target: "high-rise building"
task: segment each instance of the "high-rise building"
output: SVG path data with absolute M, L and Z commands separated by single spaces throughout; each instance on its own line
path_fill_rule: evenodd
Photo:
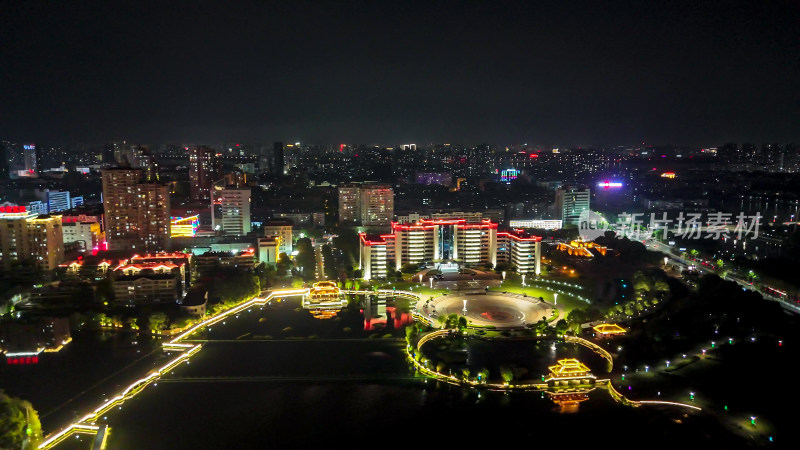
M 348 183 L 338 187 L 339 201 L 339 223 L 344 224 L 350 224 L 359 223 L 366 226 L 374 226 L 389 225 L 393 219 L 394 211 L 394 194 L 391 186 L 380 184 L 362 184 Z
M 167 250 L 171 247 L 170 243 L 171 209 L 168 185 L 152 182 L 137 184 L 138 199 L 139 197 L 138 225 L 140 232 L 140 239 L 146 251 Z
M 284 146 L 283 142 L 275 142 L 273 145 L 273 161 L 272 170 L 273 174 L 278 175 L 283 175 L 285 170 Z
M 64 260 L 64 254 L 61 216 L 53 215 L 39 215 L 30 213 L 25 207 L 12 206 L 0 208 L 0 264 L 7 270 L 13 262 L 30 261 L 43 270 L 53 270 Z
M 339 207 L 339 224 L 354 224 L 360 220 L 360 216 L 359 212 L 360 206 L 360 196 L 361 190 L 359 184 L 345 184 L 338 187 Z
M 394 195 L 392 187 L 388 185 L 378 185 L 366 184 L 361 186 L 360 201 L 360 221 L 362 225 L 371 226 L 389 225 L 393 219 L 394 211 Z
M 167 186 L 157 183 L 142 183 L 143 171 L 139 169 L 127 169 L 113 168 L 102 170 L 103 194 L 106 225 L 106 238 L 110 250 L 152 251 L 169 249 L 170 239 L 170 201 Z
M 564 225 L 578 225 L 580 214 L 584 211 L 590 210 L 590 190 L 587 188 L 578 188 L 574 186 L 565 186 L 556 190 L 555 199 L 555 203 L 557 219 L 561 219 Z
M 141 245 L 138 223 L 139 213 L 138 185 L 142 177 L 142 170 L 134 169 L 109 168 L 102 171 L 102 179 L 104 212 L 106 224 L 106 238 L 110 250 L 121 250 L 137 248 L 137 244 Z
M 250 208 L 251 191 L 249 187 L 228 186 L 221 191 L 220 195 L 222 218 L 222 230 L 224 234 L 233 235 L 246 235 L 251 231 Z
M 29 175 L 34 177 L 38 175 L 37 159 L 37 155 L 36 148 L 35 144 L 23 144 L 24 165 L 24 169 Z
M 56 191 L 47 189 L 41 199 L 46 200 L 49 213 L 53 213 L 68 210 L 72 208 L 70 193 L 69 191 Z
M 212 183 L 221 176 L 216 163 L 217 159 L 214 150 L 208 147 L 202 146 L 192 147 L 189 151 L 189 159 L 190 195 L 193 200 L 204 201 L 210 201 Z

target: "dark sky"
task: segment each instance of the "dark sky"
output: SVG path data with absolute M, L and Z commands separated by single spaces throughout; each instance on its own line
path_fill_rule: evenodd
M 160 1 L 0 1 L 0 138 L 35 142 L 99 142 L 125 139 L 136 142 L 269 142 L 273 140 L 394 145 L 407 142 L 534 143 L 566 145 L 660 143 L 711 145 L 727 142 L 800 142 L 800 1 L 619 1 L 409 2 L 382 0 L 372 2 Z

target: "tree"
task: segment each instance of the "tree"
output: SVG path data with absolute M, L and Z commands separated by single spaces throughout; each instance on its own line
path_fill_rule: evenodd
M 295 258 L 295 260 L 302 273 L 303 278 L 307 280 L 315 279 L 316 259 L 316 255 L 310 239 L 305 237 L 298 239 L 296 249 L 298 253 Z
M 162 330 L 166 328 L 169 320 L 166 314 L 162 312 L 153 312 L 148 318 L 148 325 L 151 331 L 158 331 Z
M 324 275 L 329 279 L 334 280 L 338 278 L 339 269 L 338 271 L 339 264 L 333 254 L 332 248 L 330 244 L 324 244 L 321 248 L 321 254 L 323 262 L 324 270 Z
M 556 323 L 555 329 L 557 334 L 560 335 L 564 335 L 569 328 L 569 325 L 567 321 L 563 319 L 559 319 Z
M 275 267 L 266 263 L 262 263 L 255 267 L 254 273 L 259 277 L 260 285 L 263 288 L 270 287 L 274 278 L 276 274 Z
M 41 426 L 37 412 L 28 401 L 8 396 L 4 391 L 0 390 L 0 448 L 17 449 L 37 449 L 42 437 Z
M 512 381 L 514 377 L 514 373 L 513 369 L 509 366 L 503 365 L 501 367 L 500 365 L 500 370 L 501 378 L 507 383 L 508 383 Z
M 462 371 L 463 378 L 466 380 L 469 379 L 470 374 L 471 372 L 469 368 L 463 368 Z
M 587 313 L 582 309 L 574 309 L 566 316 L 566 321 L 571 325 L 580 325 L 587 322 Z
M 467 328 L 468 324 L 468 322 L 466 318 L 462 316 L 458 318 L 457 326 L 459 331 L 463 331 Z
M 97 301 L 102 304 L 109 304 L 113 302 L 115 297 L 113 281 L 109 278 L 104 278 L 96 283 L 96 292 L 95 297 Z
M 413 340 L 418 336 L 418 330 L 416 326 L 414 325 L 409 325 L 405 327 L 405 331 L 407 343 L 410 345 Z
M 495 267 L 495 272 L 501 275 L 503 271 L 511 272 L 512 271 L 512 267 L 510 263 L 504 262 L 499 262 Z
M 485 383 L 488 379 L 489 375 L 489 370 L 485 367 L 480 369 L 476 375 L 476 377 L 477 381 Z
M 105 314 L 101 312 L 102 313 L 97 313 L 90 316 L 89 323 L 91 328 L 96 330 L 101 328 L 105 326 L 110 322 L 109 318 Z
M 288 272 L 292 265 L 292 263 L 288 256 L 285 252 L 281 252 L 278 256 L 276 264 L 276 276 L 286 276 Z
M 413 274 L 417 272 L 419 267 L 419 265 L 411 263 L 406 263 L 401 266 L 401 272 L 404 273 L 409 274 Z
M 545 318 L 542 318 L 536 323 L 535 328 L 535 332 L 539 335 L 545 335 L 548 333 L 549 329 L 549 325 Z

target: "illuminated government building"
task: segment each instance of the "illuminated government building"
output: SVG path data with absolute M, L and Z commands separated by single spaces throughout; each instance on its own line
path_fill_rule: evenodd
M 450 219 L 420 219 L 413 223 L 391 222 L 392 232 L 388 234 L 370 235 L 360 232 L 360 265 L 364 279 L 384 278 L 391 263 L 397 271 L 406 263 L 417 264 L 450 261 L 469 267 L 478 267 L 490 264 L 494 266 L 501 262 L 507 262 L 516 267 L 519 273 L 540 273 L 541 249 L 541 237 L 527 235 L 519 231 L 509 232 L 498 232 L 498 224 L 487 219 L 472 221 L 461 218 Z

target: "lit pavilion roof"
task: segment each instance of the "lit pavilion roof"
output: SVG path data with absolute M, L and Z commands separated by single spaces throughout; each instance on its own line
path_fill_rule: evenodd
M 575 358 L 569 358 L 565 359 L 557 360 L 557 365 L 548 367 L 551 376 L 556 377 L 582 376 L 590 372 L 589 368 Z
M 623 334 L 628 331 L 616 324 L 601 324 L 592 328 L 598 333 L 603 334 Z

